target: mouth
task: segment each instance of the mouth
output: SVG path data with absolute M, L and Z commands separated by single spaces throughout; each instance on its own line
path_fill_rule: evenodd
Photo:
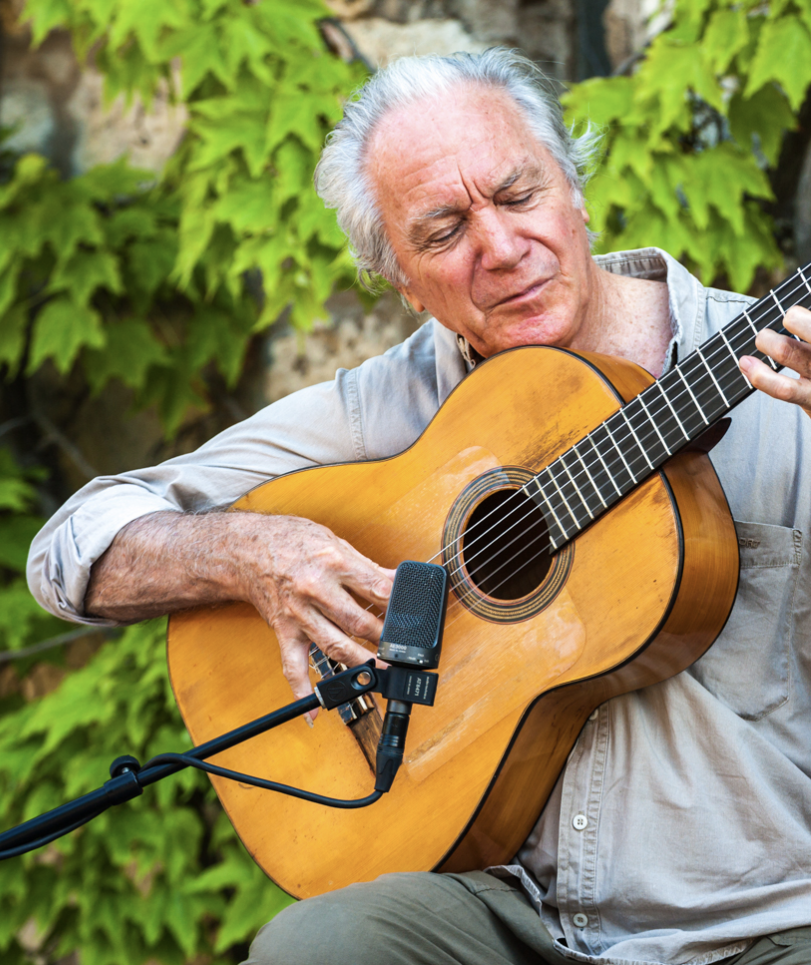
M 543 287 L 548 283 L 549 279 L 543 278 L 533 282 L 528 286 L 502 299 L 494 304 L 493 308 L 502 307 L 511 307 L 515 305 L 519 305 L 526 301 L 530 301 L 539 294 Z

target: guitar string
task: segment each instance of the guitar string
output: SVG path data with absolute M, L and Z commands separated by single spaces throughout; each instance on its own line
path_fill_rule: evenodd
M 752 339 L 747 328 L 743 328 L 742 331 L 731 335 L 728 348 L 726 344 L 718 344 L 717 350 L 713 349 L 710 354 L 703 357 L 708 362 L 714 361 L 719 357 L 729 357 L 729 350 L 742 335 L 745 336 L 744 340 L 744 344 Z M 496 540 L 493 540 L 470 556 L 466 557 L 467 561 L 471 562 L 497 542 L 523 521 L 530 518 L 537 513 L 541 512 L 539 507 L 533 506 L 530 511 L 518 520 L 512 523 L 508 529 L 500 533 Z M 698 378 L 704 380 L 704 386 L 696 384 L 696 388 L 702 401 L 706 401 L 705 399 L 706 391 L 709 390 L 714 396 L 719 392 L 719 388 L 710 381 L 709 372 L 703 372 Z M 542 538 L 542 534 L 539 534 L 521 547 L 521 549 L 489 574 L 492 577 L 514 560 L 529 547 Z M 503 517 L 499 520 L 497 520 L 483 532 L 477 534 L 470 543 L 471 546 L 481 539 L 485 535 L 504 521 L 507 517 Z M 754 320 L 759 323 L 761 322 L 776 310 L 776 306 L 768 305 L 764 311 L 756 315 Z M 551 542 L 540 549 L 527 560 L 525 560 L 523 565 L 526 566 L 543 553 L 549 550 L 552 546 Z M 771 327 L 774 323 L 783 320 L 784 313 L 781 308 L 775 318 L 770 319 L 759 330 Z M 452 607 L 458 604 L 463 604 L 467 598 L 473 595 L 472 591 L 463 596 L 457 590 L 456 599 L 449 605 Z M 807 284 L 800 283 L 790 291 L 785 293 L 783 297 L 789 297 L 808 288 Z M 723 331 L 727 331 L 737 324 L 744 324 L 745 315 L 739 315 L 739 316 L 726 326 Z M 491 594 L 498 589 L 515 574 L 517 570 L 509 573 L 491 590 Z M 675 403 L 689 394 L 689 390 L 686 388 L 670 399 L 671 403 Z M 685 364 L 689 361 L 694 364 L 694 370 L 688 374 L 693 375 L 696 366 L 700 368 L 701 364 L 695 357 L 695 352 L 685 360 Z M 638 442 L 641 442 L 656 437 L 656 429 L 649 429 Z M 461 548 L 456 554 L 448 559 L 445 563 L 446 568 L 461 557 L 463 551 Z M 503 506 L 489 512 L 482 520 L 478 521 L 476 525 L 480 527 L 488 518 L 503 508 Z M 446 545 L 427 562 L 431 562 L 441 556 L 451 547 Z M 658 415 L 667 409 L 667 403 L 662 403 L 657 411 L 656 409 L 653 414 Z M 507 548 L 523 535 L 523 532 L 519 532 L 511 541 L 502 548 Z M 584 475 L 585 470 L 581 470 L 571 477 L 572 483 L 577 479 Z M 618 459 L 614 458 L 609 465 L 613 468 L 619 467 L 620 463 Z M 462 568 L 461 566 L 454 570 L 449 571 L 451 576 L 457 575 L 461 572 Z M 522 505 L 518 504 L 514 509 L 509 511 L 508 516 L 520 509 Z M 515 492 L 514 496 L 523 492 L 524 487 L 519 487 Z M 717 340 L 719 332 L 717 333 L 707 341 Z M 755 314 L 754 309 L 758 309 L 756 304 L 749 316 L 750 318 Z M 590 466 L 596 469 L 597 463 L 592 462 Z M 368 612 L 375 604 L 371 604 L 366 609 Z M 623 441 L 627 441 L 630 435 L 630 429 L 628 434 Z M 464 536 L 469 537 L 473 527 Z M 744 347 L 741 346 L 734 351 L 739 352 Z M 525 492 L 524 494 L 525 498 L 532 499 Z M 581 497 L 581 501 L 586 505 L 585 500 Z M 765 303 L 765 298 L 761 300 L 761 304 Z M 572 513 L 573 519 L 580 525 Z M 799 270 L 796 274 L 802 274 Z M 555 477 L 549 472 L 549 476 Z M 558 508 L 563 509 L 561 504 Z M 511 495 L 508 500 L 513 498 Z M 738 373 L 742 375 L 738 369 Z
M 518 503 L 514 508 L 490 525 L 487 529 L 482 532 L 477 532 L 472 541 L 470 538 L 471 531 L 475 528 L 471 527 L 465 534 L 467 547 L 472 548 L 478 542 L 488 533 L 506 521 L 508 517 L 517 511 L 522 507 Z M 523 521 L 530 518 L 536 512 L 540 512 L 539 507 L 533 506 L 531 510 L 518 520 L 511 523 L 506 531 L 501 531 L 498 537 L 479 549 L 471 555 L 466 552 L 466 559 L 471 562 L 479 555 L 491 547 L 497 540 L 502 538 L 512 529 Z M 700 400 L 706 403 L 705 395 L 707 390 L 714 396 L 720 391 L 710 382 L 706 381 L 704 387 L 697 387 Z M 571 475 L 571 480 L 577 494 L 584 505 L 587 505 L 586 501 L 581 495 L 577 486 L 577 481 L 581 479 L 587 471 L 585 469 Z M 655 428 L 651 428 L 638 439 L 640 443 L 657 438 L 657 432 Z M 728 348 L 719 346 L 718 351 L 706 356 L 708 362 L 713 360 L 719 355 L 728 357 Z M 507 502 L 514 498 L 511 496 L 503 505 L 493 510 L 475 525 L 480 527 L 489 517 L 498 512 L 503 510 Z M 453 564 L 462 554 L 463 550 L 461 549 L 456 553 L 444 562 L 446 566 Z M 620 466 L 620 460 L 615 457 L 607 464 L 607 468 L 617 470 Z M 670 402 L 679 402 L 679 400 L 687 396 L 689 390 L 685 389 L 680 393 L 672 398 Z M 660 406 L 659 410 L 651 410 L 651 415 L 658 415 L 667 408 L 666 402 Z M 450 546 L 446 546 L 428 562 L 432 562 L 448 550 Z M 519 487 L 515 492 L 515 496 L 522 492 L 525 497 L 531 499 L 525 491 L 525 487 Z M 740 334 L 746 334 L 745 331 L 732 336 L 732 340 L 731 345 L 740 338 Z M 594 468 L 597 472 L 597 463 L 593 462 L 586 468 Z M 768 325 L 763 327 L 769 327 L 774 321 L 778 321 L 783 316 L 780 316 L 776 319 L 772 319 Z M 557 508 L 565 515 L 565 512 L 562 505 L 558 504 Z M 741 321 L 740 317 L 731 324 Z M 580 522 L 574 517 L 579 528 Z M 554 475 L 550 472 L 549 475 L 554 479 Z M 628 436 L 622 441 L 628 441 Z M 451 575 L 456 575 L 452 570 Z M 566 483 L 564 480 L 563 484 L 565 487 Z M 740 378 L 744 378 L 742 374 Z
M 539 540 L 538 539 L 542 538 L 541 533 L 527 543 L 523 545 L 521 549 L 498 567 L 490 573 L 491 577 L 497 573 L 510 563 L 519 555 L 524 552 L 527 547 L 532 545 Z M 718 354 L 725 356 L 729 350 L 726 346 L 718 345 L 718 351 L 706 357 L 709 361 L 713 360 Z M 543 547 L 531 557 L 527 560 L 525 560 L 523 565 L 526 566 L 544 552 L 551 548 L 551 543 L 544 547 Z M 491 594 L 493 593 L 515 574 L 514 572 L 510 572 L 491 590 Z M 507 533 L 524 519 L 528 518 L 539 511 L 538 507 L 533 507 L 532 510 L 516 523 L 512 524 Z M 774 310 L 771 306 L 767 310 L 757 317 L 757 321 L 760 322 Z M 739 338 L 741 334 L 746 334 L 747 338 L 744 341 L 749 341 L 752 337 L 748 335 L 748 331 L 744 328 L 743 332 L 736 335 L 732 335 L 733 342 Z M 742 317 L 738 315 L 738 318 L 734 319 L 732 323 L 725 327 L 725 330 L 731 329 L 736 323 L 742 323 Z M 782 320 L 783 314 L 782 312 L 775 318 L 770 320 L 764 327 L 769 327 L 776 321 Z M 460 556 L 462 551 L 460 551 L 447 561 L 445 565 L 447 566 Z M 791 295 L 803 290 L 803 285 L 799 285 L 790 292 L 786 294 Z M 461 603 L 465 602 L 466 597 L 458 593 L 458 588 L 457 591 L 457 600 Z M 672 401 L 676 401 L 687 394 L 687 390 L 685 390 L 675 397 Z M 430 559 L 433 560 L 440 556 L 443 552 L 450 547 L 445 546 L 441 552 L 436 554 Z M 494 541 L 493 541 L 473 556 L 482 554 Z M 712 387 L 709 382 L 706 382 L 706 377 L 702 375 L 705 379 L 705 387 L 711 391 L 712 391 Z M 523 534 L 519 533 L 516 537 L 507 544 L 507 546 L 511 545 Z M 702 401 L 706 401 L 704 399 L 705 392 L 699 387 L 699 391 Z M 451 571 L 451 575 L 457 575 L 461 570 L 460 566 L 455 572 Z M 650 438 L 654 433 L 649 431 L 644 438 Z M 497 523 L 488 528 L 487 532 L 493 529 Z M 483 534 L 479 534 L 475 539 L 480 539 Z M 522 491 L 521 489 L 517 489 L 516 494 Z M 472 593 L 472 591 L 465 596 L 469 597 Z M 458 601 L 453 601 L 451 605 L 452 606 Z M 616 460 L 611 464 L 616 466 Z M 717 336 L 717 332 L 713 338 L 714 340 Z M 717 386 L 715 391 L 719 391 Z M 506 534 L 501 533 L 501 537 Z M 473 557 L 470 557 L 471 562 Z M 491 513 L 487 515 L 492 515 L 492 511 Z M 371 607 L 367 607 L 368 610 Z M 731 348 L 732 343 L 730 343 Z M 572 480 L 574 483 L 574 478 Z

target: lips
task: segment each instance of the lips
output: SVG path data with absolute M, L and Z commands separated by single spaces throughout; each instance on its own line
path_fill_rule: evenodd
M 493 308 L 512 305 L 519 304 L 524 300 L 528 300 L 536 296 L 550 279 L 542 278 L 531 283 L 530 285 L 520 289 L 494 303 Z

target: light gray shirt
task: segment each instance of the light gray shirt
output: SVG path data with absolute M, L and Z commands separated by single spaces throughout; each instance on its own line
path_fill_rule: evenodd
M 710 650 L 688 671 L 671 680 L 604 703 L 585 726 L 547 807 L 514 864 L 494 873 L 518 875 L 565 955 L 583 962 L 709 963 L 743 950 L 753 937 L 811 924 L 811 589 L 807 543 L 811 513 L 811 420 L 798 408 L 757 393 L 734 410 L 731 428 L 711 456 L 727 495 L 738 532 L 742 565 L 739 591 L 729 622 Z M 195 452 L 149 469 L 94 480 L 66 503 L 33 542 L 28 571 L 31 590 L 45 608 L 62 617 L 92 624 L 108 623 L 83 615 L 83 601 L 90 569 L 122 527 L 140 515 L 165 510 L 197 511 L 228 505 L 254 485 L 279 474 L 316 464 L 380 458 L 400 452 L 414 441 L 470 367 L 451 332 L 432 320 L 404 343 L 329 382 L 291 395 L 220 435 Z M 674 350 L 682 359 L 744 308 L 747 298 L 704 288 L 677 262 L 656 248 L 599 257 L 602 268 L 668 282 Z

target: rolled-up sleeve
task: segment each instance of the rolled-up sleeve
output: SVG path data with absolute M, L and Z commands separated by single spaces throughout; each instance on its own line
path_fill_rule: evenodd
M 358 423 L 357 372 L 340 370 L 333 381 L 301 390 L 260 411 L 254 416 L 221 433 L 193 453 L 171 459 L 155 467 L 95 479 L 71 497 L 38 534 L 30 550 L 27 571 L 29 588 L 42 607 L 60 618 L 86 624 L 108 626 L 114 622 L 85 615 L 84 599 L 92 566 L 108 548 L 119 531 L 135 519 L 161 511 L 200 512 L 227 507 L 252 487 L 287 472 L 318 464 L 353 461 L 365 458 Z

